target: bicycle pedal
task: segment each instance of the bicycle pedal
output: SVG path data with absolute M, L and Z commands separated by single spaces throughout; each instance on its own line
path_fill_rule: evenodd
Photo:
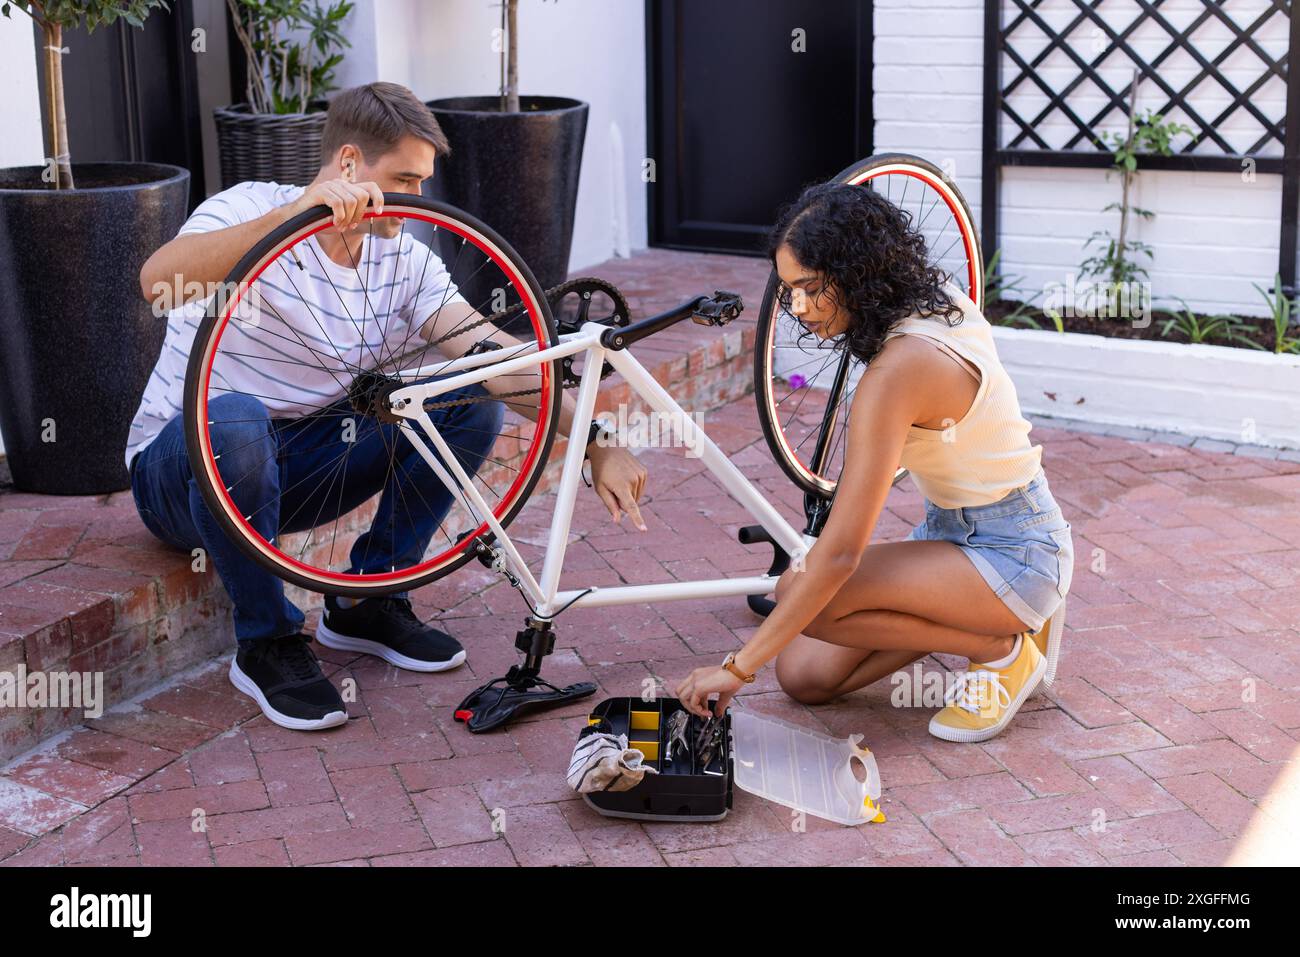
M 696 306 L 691 319 L 698 324 L 705 325 L 722 326 L 732 321 L 740 315 L 744 308 L 743 300 L 739 294 L 727 291 L 715 290 L 714 296 L 703 300 Z
M 741 527 L 737 533 L 738 542 L 745 545 L 763 543 L 776 544 L 774 539 L 763 525 L 750 525 Z

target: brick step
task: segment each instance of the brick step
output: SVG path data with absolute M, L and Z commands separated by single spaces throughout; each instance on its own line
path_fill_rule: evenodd
M 109 708 L 200 662 L 233 651 L 230 602 L 213 568 L 201 568 L 193 555 L 172 548 L 154 538 L 141 523 L 129 490 L 100 496 L 47 496 L 18 492 L 9 486 L 0 489 L 0 763 L 84 722 L 83 708 L 12 707 L 4 701 L 6 675 L 89 673 L 102 676 L 102 707 Z M 646 367 L 691 412 L 713 410 L 752 390 L 754 316 L 768 268 L 762 260 L 653 250 L 586 270 L 625 287 L 638 318 L 668 308 L 693 295 L 718 288 L 739 289 L 751 309 L 724 330 L 683 323 L 633 350 Z M 631 400 L 629 387 L 615 373 L 604 382 L 598 408 L 610 411 L 627 402 L 629 414 L 642 406 Z M 557 480 L 565 441 L 558 440 L 538 489 L 551 488 Z M 292 587 L 288 596 L 309 615 L 320 606 L 321 596 Z M 345 518 L 346 540 L 366 527 L 370 515 L 360 509 Z M 287 537 L 288 544 L 300 546 L 307 533 Z M 699 259 L 711 263 L 710 269 L 697 275 Z M 467 590 L 475 587 L 475 576 L 465 576 Z

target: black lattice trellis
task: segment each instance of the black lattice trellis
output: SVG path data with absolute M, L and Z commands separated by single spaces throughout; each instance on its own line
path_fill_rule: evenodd
M 1202 0 L 1203 10 L 1181 27 L 1166 17 L 1166 0 L 1130 0 L 1134 16 L 1121 27 L 1107 17 L 1106 0 L 1069 0 L 1073 8 L 1067 22 L 1053 25 L 1043 16 L 1043 0 L 986 0 L 984 49 L 983 240 L 985 250 L 997 249 L 999 172 L 1006 165 L 1105 167 L 1111 164 L 1110 153 L 1098 132 L 1127 113 L 1132 81 L 1117 85 L 1103 75 L 1105 65 L 1119 62 L 1137 70 L 1145 93 L 1158 92 L 1156 112 L 1177 115 L 1194 133 L 1173 157 L 1144 157 L 1142 168 L 1240 171 L 1248 156 L 1258 173 L 1283 175 L 1279 271 L 1285 287 L 1294 292 L 1296 276 L 1297 215 L 1300 193 L 1300 71 L 1288 70 L 1289 49 L 1300 49 L 1300 21 L 1287 0 L 1273 0 L 1247 22 L 1237 22 L 1230 0 Z M 1270 54 L 1256 36 L 1276 16 L 1288 20 L 1288 53 Z M 1271 116 L 1253 97 L 1274 78 L 1286 85 L 1285 114 Z M 1231 143 L 1222 130 L 1226 120 L 1245 114 L 1261 131 L 1246 145 Z M 1247 82 L 1230 80 L 1223 67 L 1229 58 L 1249 52 L 1259 69 Z M 1229 34 L 1229 40 L 1213 56 L 1197 48 L 1197 35 L 1208 23 Z M 1133 35 L 1145 27 L 1159 27 L 1164 45 L 1156 54 L 1138 52 Z M 1170 59 L 1181 52 L 1196 65 L 1192 77 L 1172 84 L 1166 74 Z M 1072 78 L 1053 87 L 1043 66 L 1053 55 L 1068 62 Z M 1051 122 L 1069 129 L 1064 143 L 1050 144 L 1042 131 Z M 1042 102 L 1025 114 L 1012 101 L 1030 93 Z M 1205 93 L 1228 97 L 1228 105 L 1207 110 Z M 1101 99 L 1101 106 L 1085 110 L 1078 105 L 1083 94 Z M 1085 32 L 1092 34 L 1091 50 L 1080 49 Z M 1024 41 L 1043 44 L 1031 54 Z

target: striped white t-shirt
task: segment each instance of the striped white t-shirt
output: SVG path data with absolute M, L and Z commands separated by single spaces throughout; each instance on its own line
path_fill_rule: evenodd
M 275 417 L 300 417 L 342 398 L 358 369 L 374 368 L 404 346 L 406 352 L 424 344 L 413 330 L 445 303 L 464 302 L 439 256 L 405 230 L 392 238 L 365 236 L 355 264 L 339 265 L 324 254 L 314 236 L 295 245 L 296 258 L 286 253 L 268 266 L 225 327 L 209 390 L 209 401 L 228 391 L 257 397 Z M 210 296 L 169 311 L 164 343 L 131 426 L 124 458 L 128 465 L 182 409 L 183 388 L 191 345 L 208 307 Z M 300 197 L 303 187 L 247 181 L 212 196 L 198 206 L 177 235 L 211 231 L 253 220 Z

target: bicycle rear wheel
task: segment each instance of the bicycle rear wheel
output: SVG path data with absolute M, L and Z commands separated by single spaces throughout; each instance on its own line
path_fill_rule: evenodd
M 383 212 L 366 214 L 360 247 L 352 252 L 326 235 L 328 248 L 348 256 L 332 261 L 320 239 L 333 228 L 331 211 L 320 205 L 277 228 L 245 255 L 207 305 L 190 350 L 183 409 L 190 464 L 199 491 L 214 520 L 245 555 L 285 581 L 322 593 L 367 597 L 405 591 L 439 579 L 469 560 L 489 527 L 462 487 L 443 484 L 408 438 L 413 432 L 433 451 L 436 446 L 417 424 L 392 414 L 384 397 L 395 388 L 446 376 L 447 359 L 435 346 L 454 338 L 456 351 L 501 329 L 519 342 L 499 350 L 502 359 L 547 348 L 559 342 L 550 307 L 532 272 L 503 238 L 477 219 L 454 207 L 410 194 L 386 194 Z M 555 436 L 563 384 L 558 360 L 480 385 L 469 385 L 424 403 L 452 452 L 503 527 L 517 515 L 542 474 Z M 458 290 L 487 290 L 484 302 L 467 303 Z
M 756 327 L 755 388 L 760 422 L 770 449 L 785 473 L 805 492 L 828 501 L 832 498 L 843 464 L 848 410 L 864 365 L 834 342 L 798 335 L 800 323 L 777 303 L 778 274 L 774 270 L 769 278 Z M 876 190 L 911 215 L 912 225 L 924 235 L 931 261 L 948 275 L 978 308 L 982 308 L 984 264 L 969 207 L 959 191 L 937 166 L 919 157 L 900 153 L 876 155 L 846 168 L 834 180 Z

